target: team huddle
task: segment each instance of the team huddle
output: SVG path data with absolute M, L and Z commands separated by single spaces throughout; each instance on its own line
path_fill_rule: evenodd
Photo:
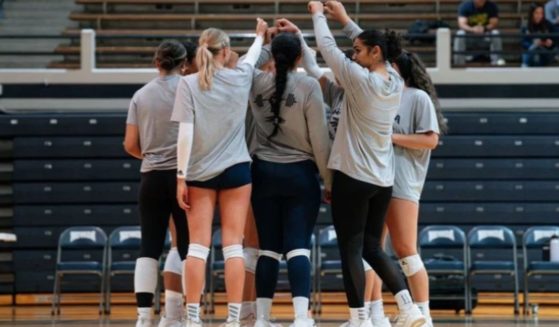
M 432 326 L 429 310 L 428 277 L 416 248 L 419 200 L 426 176 L 431 151 L 446 128 L 432 83 L 419 56 L 402 49 L 397 33 L 362 29 L 350 19 L 339 1 L 310 1 L 309 5 L 318 49 L 335 80 L 330 79 L 317 64 L 315 53 L 307 44 L 299 28 L 287 19 L 278 19 L 271 28 L 261 18 L 257 21 L 256 38 L 246 54 L 240 58 L 231 50 L 229 36 L 215 27 L 202 31 L 197 46 L 167 40 L 159 46 L 154 57 L 160 75 L 135 93 L 130 105 L 124 146 L 127 152 L 142 161 L 139 202 L 142 236 L 141 254 L 136 263 L 134 284 L 138 307 L 138 326 L 153 326 L 152 306 L 167 230 L 171 226 L 173 246 L 164 264 L 165 314 L 158 326 L 202 326 L 199 306 L 205 283 L 215 208 L 219 209 L 228 314 L 225 327 L 276 327 L 270 318 L 281 258 L 286 259 L 294 312 L 293 327 L 313 327 L 315 323 L 309 311 L 311 284 L 311 242 L 321 201 L 331 203 L 342 266 L 343 280 L 350 312 L 349 327 L 392 326 L 384 313 L 381 290 L 383 281 L 395 297 L 399 312 L 395 326 L 411 327 Z M 354 43 L 350 54 L 338 48 L 327 23 L 326 15 L 343 26 L 343 31 Z M 410 291 L 399 269 L 381 247 L 388 232 L 402 269 L 410 286 Z M 296 73 L 301 65 L 307 74 Z

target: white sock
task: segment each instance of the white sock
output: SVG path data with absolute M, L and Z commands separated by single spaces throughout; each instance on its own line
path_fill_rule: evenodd
M 270 316 L 272 303 L 272 299 L 268 298 L 257 298 L 256 303 L 256 305 L 257 319 L 268 320 L 270 320 Z
M 200 304 L 198 303 L 188 303 L 187 306 L 187 315 L 188 319 L 189 319 L 196 322 L 200 321 L 199 310 Z
M 227 322 L 229 322 L 236 321 L 236 322 L 240 321 L 240 315 L 242 303 L 228 303 L 228 315 Z
M 180 319 L 182 315 L 183 301 L 183 296 L 181 293 L 170 290 L 165 290 L 165 316 L 170 319 Z
M 429 301 L 425 301 L 427 302 L 416 302 L 416 304 L 423 315 L 424 316 L 427 318 L 430 317 Z
M 371 302 L 369 301 L 365 301 L 364 304 L 364 306 L 367 311 L 367 315 L 370 319 L 371 315 L 371 308 L 370 306 Z
M 350 320 L 357 323 L 358 324 L 357 322 L 363 321 L 368 319 L 367 309 L 365 307 L 362 307 L 358 308 L 350 308 Z
M 242 304 L 241 308 L 240 319 L 242 320 L 246 318 L 251 315 L 256 316 L 256 302 L 254 301 L 244 301 Z
M 398 307 L 401 312 L 405 312 L 411 310 L 413 306 L 413 302 L 410 294 L 408 290 L 402 290 L 395 295 L 395 298 L 397 302 Z
M 381 299 L 370 302 L 370 315 L 372 319 L 383 319 L 385 316 L 383 305 L 383 300 Z
M 138 318 L 141 319 L 145 319 L 152 320 L 153 318 L 153 311 L 151 307 L 141 307 L 137 308 Z
M 295 319 L 301 318 L 302 319 L 306 319 L 308 316 L 309 303 L 309 299 L 306 297 L 294 297 L 292 300 L 294 309 Z

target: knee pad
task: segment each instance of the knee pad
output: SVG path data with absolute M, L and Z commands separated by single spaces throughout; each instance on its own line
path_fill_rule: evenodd
M 400 266 L 406 277 L 411 277 L 424 268 L 424 266 L 423 262 L 421 258 L 418 254 L 416 254 L 404 258 L 399 260 L 399 262 Z
M 310 250 L 306 249 L 296 249 L 289 251 L 286 255 L 286 259 L 287 261 L 294 257 L 299 256 L 304 256 L 308 258 L 306 259 L 310 259 Z
M 171 248 L 166 258 L 164 266 L 164 272 L 170 272 L 178 275 L 182 275 L 183 266 L 182 261 L 180 258 L 180 256 L 176 247 L 172 247 L 174 248 Z
M 134 289 L 135 293 L 149 293 L 154 294 L 157 287 L 158 280 L 159 266 L 159 262 L 153 258 L 145 257 L 137 258 L 136 263 L 134 277 Z
M 198 258 L 202 260 L 207 261 L 207 260 L 210 250 L 209 248 L 199 244 L 191 243 L 188 248 L 188 252 L 187 256 Z
M 279 261 L 281 260 L 282 254 L 273 251 L 267 250 L 259 250 L 259 256 L 265 256 L 277 260 L 275 261 Z
M 245 247 L 243 251 L 244 255 L 245 263 L 245 270 L 249 272 L 254 274 L 256 270 L 256 267 L 258 259 L 258 249 L 250 247 Z
M 363 260 L 364 270 L 365 272 L 373 270 L 373 269 L 366 260 L 363 259 L 362 262 Z
M 224 261 L 226 261 L 232 258 L 243 258 L 244 260 L 243 248 L 241 244 L 233 244 L 235 245 L 231 245 L 224 247 L 222 249 Z
M 497 30 L 492 30 L 491 33 L 493 35 L 498 35 L 501 33 Z

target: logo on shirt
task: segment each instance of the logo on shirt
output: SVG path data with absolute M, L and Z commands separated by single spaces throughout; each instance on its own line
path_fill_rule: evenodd
M 254 99 L 254 103 L 259 107 L 264 107 L 265 103 L 265 102 L 269 102 L 271 105 L 271 98 L 265 99 L 262 94 L 258 94 Z M 285 107 L 292 107 L 297 103 L 298 103 L 293 93 L 288 93 L 287 97 L 285 99 L 285 104 L 284 102 Z
M 400 115 L 399 114 L 395 116 L 395 122 L 398 124 L 400 124 Z

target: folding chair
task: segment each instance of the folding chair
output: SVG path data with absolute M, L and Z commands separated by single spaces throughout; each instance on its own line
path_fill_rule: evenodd
M 530 260 L 529 256 L 528 249 L 541 249 L 550 242 L 550 238 L 555 235 L 559 236 L 559 226 L 534 226 L 525 231 L 523 238 L 524 287 L 524 314 L 528 314 L 529 298 L 529 277 L 533 275 L 559 275 L 559 262 L 555 262 L 538 260 Z
M 107 259 L 106 292 L 106 303 L 105 312 L 110 314 L 111 304 L 111 281 L 113 276 L 120 275 L 134 275 L 136 260 L 139 254 L 141 243 L 141 233 L 140 226 L 124 226 L 116 229 L 110 234 L 107 249 Z M 127 251 L 124 253 L 119 253 L 119 257 L 118 261 L 113 258 L 115 249 L 117 251 Z
M 107 235 L 99 227 L 91 226 L 81 226 L 79 227 L 72 227 L 68 228 L 62 232 L 59 238 L 57 253 L 57 257 L 51 314 L 60 314 L 60 308 L 61 286 L 63 275 L 96 275 L 101 279 L 99 313 L 102 314 L 104 305 L 105 273 Z M 97 250 L 101 250 L 103 254 L 102 261 L 82 260 L 84 261 L 70 261 L 64 260 L 63 251 L 68 250 L 81 251 Z
M 484 274 L 487 275 L 502 274 L 511 276 L 514 280 L 514 313 L 519 315 L 518 284 L 518 273 L 516 240 L 512 231 L 508 228 L 504 226 L 493 225 L 491 226 L 475 226 L 468 234 L 468 261 L 469 265 L 468 282 L 468 313 L 471 313 L 472 305 L 472 276 Z M 504 258 L 501 260 L 472 260 L 472 249 L 483 250 L 493 250 L 498 249 L 505 250 L 510 249 L 510 259 Z
M 465 311 L 469 309 L 467 280 L 468 282 L 467 259 L 467 245 L 465 233 L 459 227 L 451 225 L 432 225 L 422 229 L 419 234 L 419 249 L 421 253 L 424 250 L 435 250 L 439 251 L 444 250 L 457 251 L 461 251 L 461 259 L 447 260 L 443 257 L 439 257 L 424 259 L 424 265 L 430 276 L 439 276 L 458 275 L 464 277 L 464 294 L 463 298 Z M 446 300 L 458 299 L 456 296 L 431 296 L 431 299 Z

